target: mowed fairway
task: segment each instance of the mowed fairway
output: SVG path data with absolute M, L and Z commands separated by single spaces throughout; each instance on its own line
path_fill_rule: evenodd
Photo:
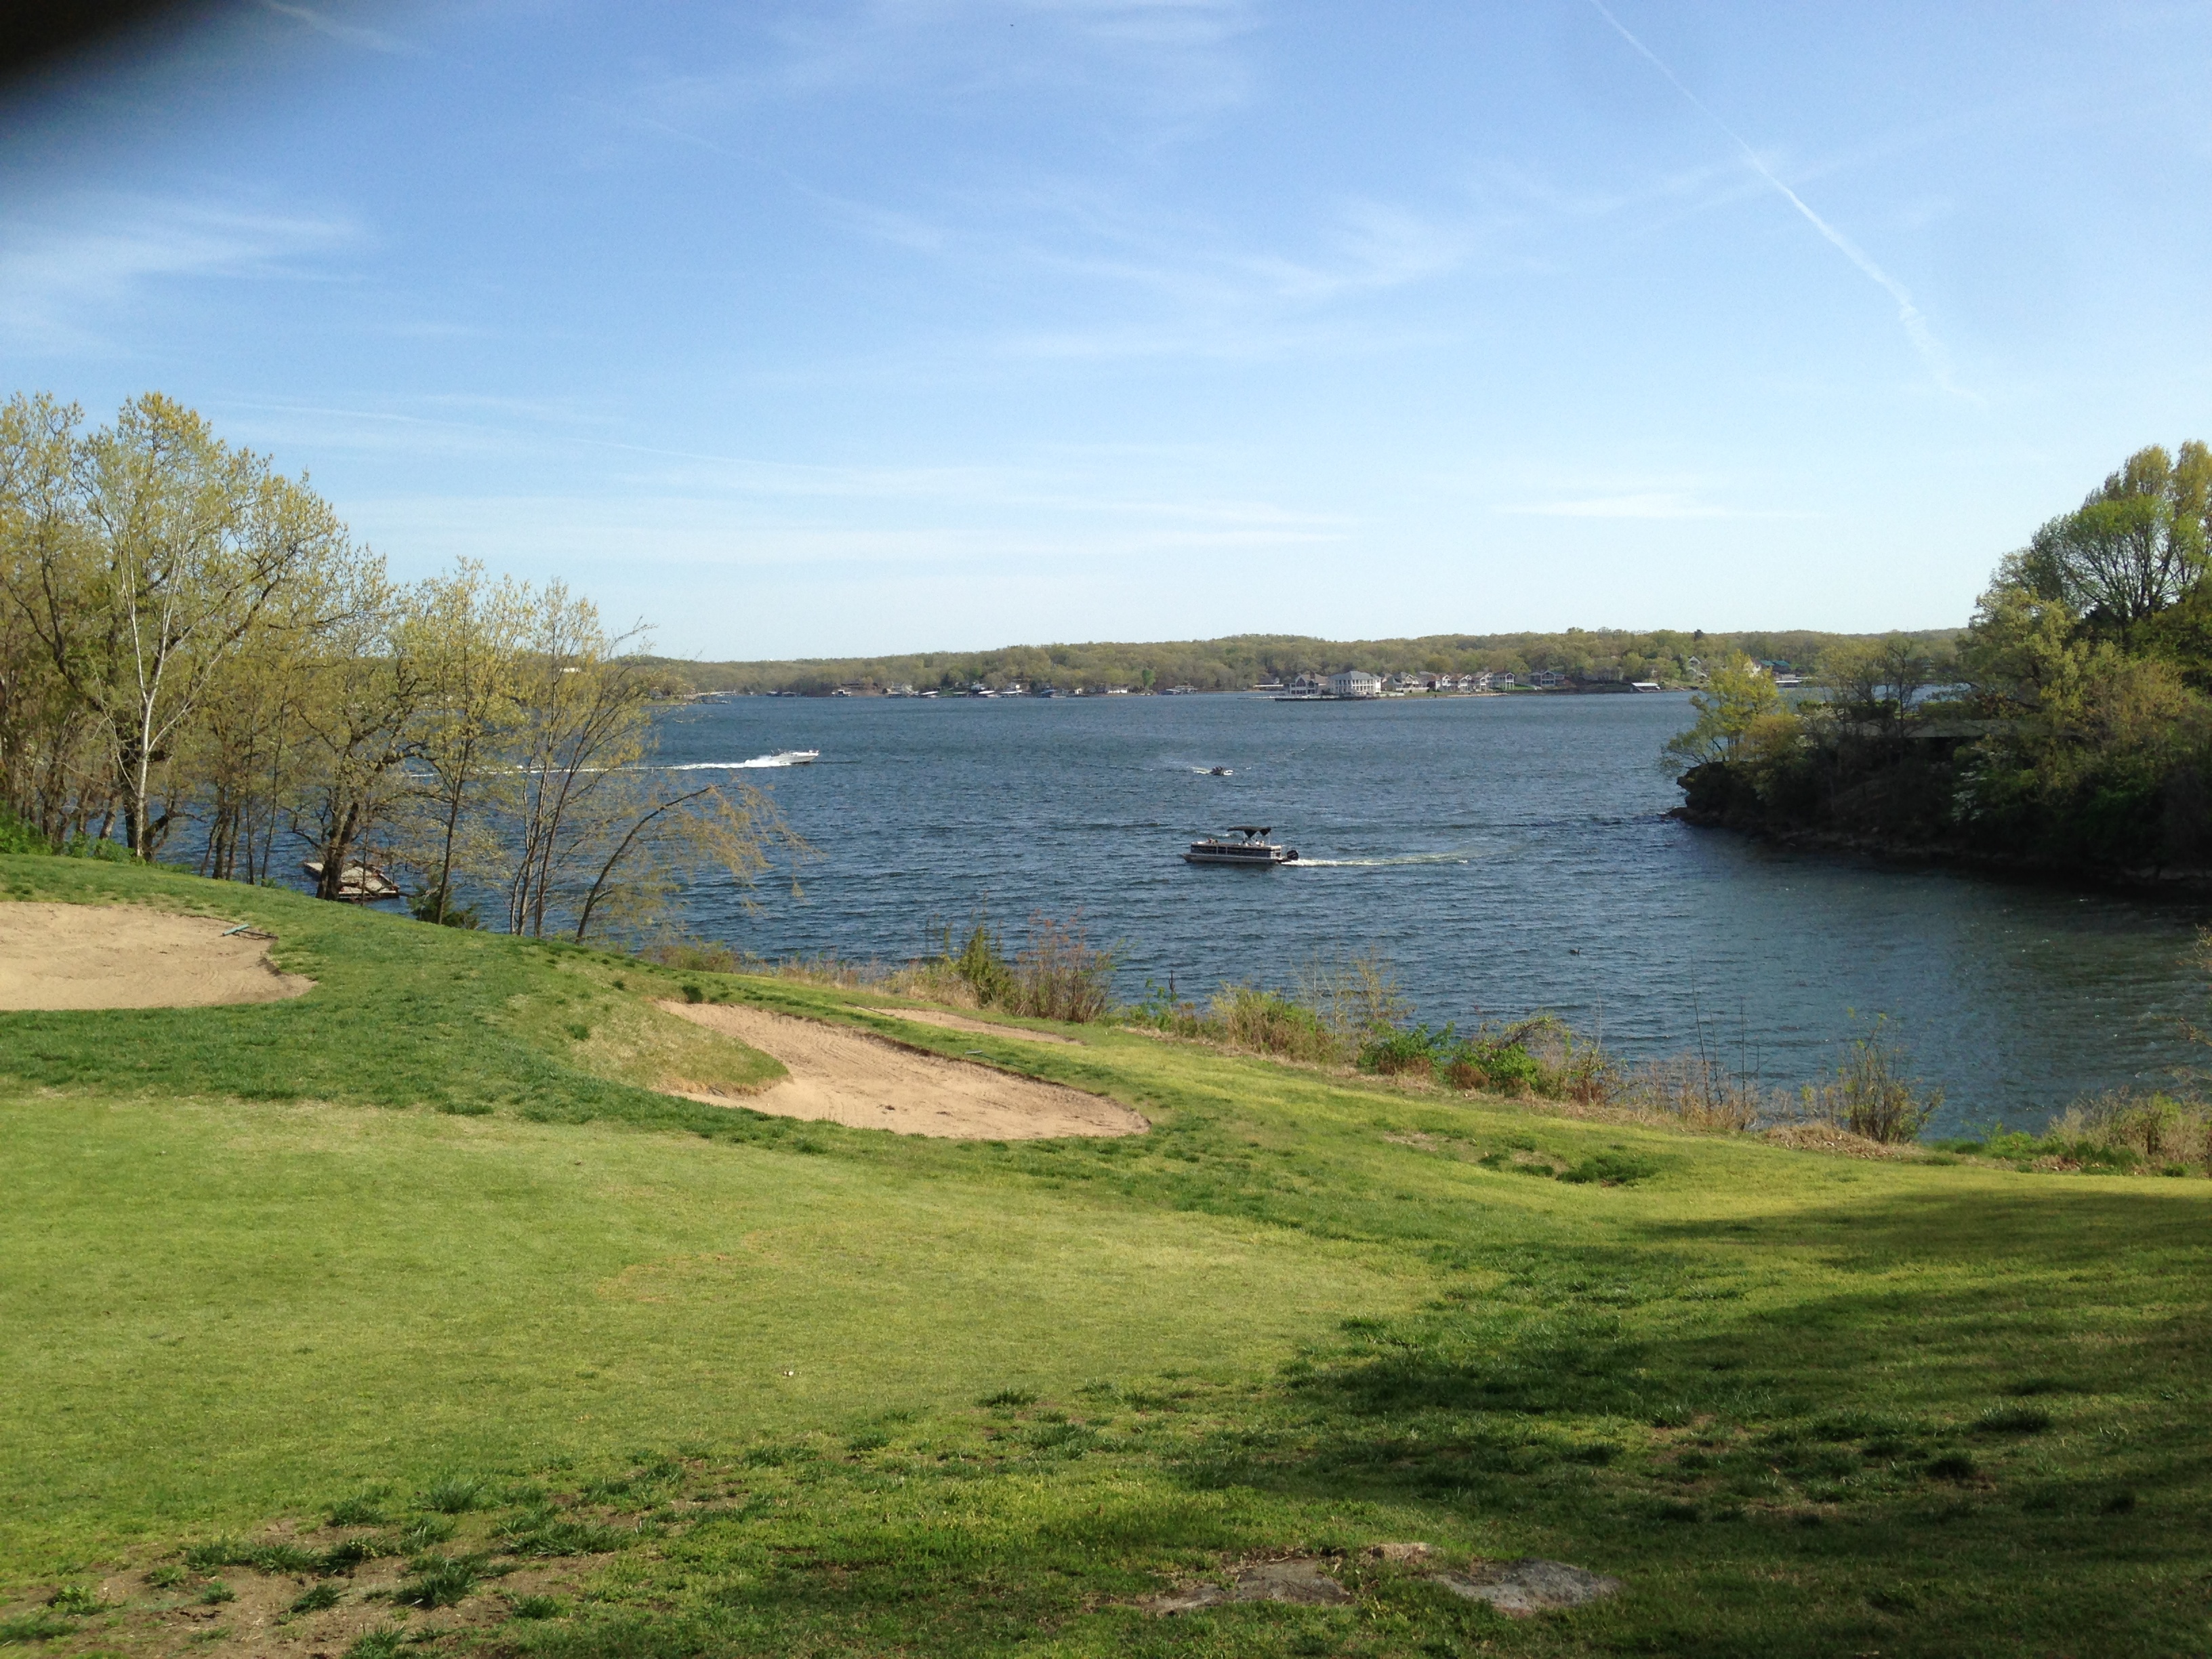
M 51 902 L 154 903 L 256 922 L 309 994 L 251 1007 L 0 1014 L 0 1639 L 63 1653 L 474 1651 L 567 1656 L 752 1654 L 2171 1654 L 2208 1645 L 2212 1182 L 1856 1161 L 1405 1090 L 1090 1027 L 1063 1045 L 909 1024 L 902 1040 L 1113 1097 L 1153 1125 L 1131 1137 L 1005 1143 L 933 1140 L 769 1116 L 656 1092 L 667 1076 L 734 1091 L 774 1078 L 774 1062 L 653 1009 L 655 998 L 731 999 L 885 1031 L 866 999 L 426 927 L 274 893 L 60 860 L 0 859 L 0 894 Z M 1515 1621 L 1454 1593 L 1434 1572 L 1529 1554 L 1622 1579 L 1614 1599 Z M 1344 1601 L 1154 1613 L 1144 1598 L 1290 1555 L 1312 1556 Z
M 19 1571 L 58 1545 L 79 1555 L 143 1527 L 239 1528 L 307 1495 L 470 1468 L 857 1422 L 885 1410 L 940 1411 L 997 1389 L 1059 1387 L 1161 1367 L 1251 1370 L 1346 1316 L 1401 1308 L 1421 1281 L 1393 1273 L 1387 1253 L 1198 1214 L 1138 1212 L 1072 1195 L 915 1176 L 815 1157 L 582 1127 L 325 1108 L 13 1100 L 4 1109 L 10 1199 L 0 1224 L 0 1322 L 11 1386 L 0 1399 L 0 1487 L 29 1499 L 0 1522 Z

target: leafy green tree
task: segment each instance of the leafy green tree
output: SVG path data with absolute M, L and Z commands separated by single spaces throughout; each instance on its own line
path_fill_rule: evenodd
M 12 398 L 0 430 L 11 525 L 0 583 L 72 698 L 97 718 L 118 784 L 126 842 L 135 857 L 150 858 L 174 823 L 167 764 L 222 669 L 288 580 L 346 547 L 346 530 L 306 485 L 276 474 L 264 459 L 224 445 L 199 416 L 152 392 L 125 404 L 113 426 L 80 436 L 81 410 L 46 398 Z
M 2076 510 L 2050 520 L 2039 529 L 2017 562 L 2018 577 L 2039 598 L 2063 605 L 2088 630 L 2132 648 L 2144 623 L 2179 601 L 2204 570 L 2207 492 L 2212 490 L 2212 453 L 2201 441 L 2183 444 L 2178 460 L 2156 445 L 2137 452 Z
M 1709 667 L 1708 683 L 1691 697 L 1698 719 L 1693 726 L 1668 741 L 1663 753 L 1677 770 L 1739 759 L 1755 734 L 1771 738 L 1773 720 L 1790 720 L 1772 679 L 1749 657 L 1740 655 Z

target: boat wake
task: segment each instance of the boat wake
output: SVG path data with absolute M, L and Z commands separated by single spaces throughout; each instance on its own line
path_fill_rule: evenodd
M 779 769 L 812 763 L 818 757 L 818 751 L 782 751 L 739 761 L 718 763 L 691 763 L 669 765 L 662 769 L 669 771 L 728 770 L 764 769 Z
M 1293 867 L 1370 868 L 1449 864 L 1464 865 L 1475 862 L 1478 855 L 1469 851 L 1462 851 L 1401 855 L 1368 859 L 1328 859 L 1301 856 Z

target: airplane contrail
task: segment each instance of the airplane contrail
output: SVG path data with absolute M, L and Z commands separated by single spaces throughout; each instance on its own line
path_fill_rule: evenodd
M 1826 221 L 1767 166 L 1752 146 L 1673 72 L 1672 69 L 1626 27 L 1601 0 L 1589 0 L 1593 8 L 1633 50 L 1653 66 L 1693 106 L 1728 137 L 1754 171 L 1865 276 L 1882 289 L 1897 305 L 1899 319 L 1915 349 L 1946 392 L 1971 397 L 1953 381 L 1948 356 L 1907 289 L 1840 230 Z

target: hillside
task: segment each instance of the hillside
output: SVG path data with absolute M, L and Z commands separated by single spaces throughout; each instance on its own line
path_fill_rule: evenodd
M 1207 641 L 1013 646 L 989 650 L 771 662 L 712 662 L 655 659 L 653 665 L 700 691 L 824 693 L 842 686 L 860 689 L 1053 684 L 1064 690 L 1188 686 L 1200 691 L 1242 690 L 1262 680 L 1356 667 L 1382 674 L 1554 670 L 1610 682 L 1655 678 L 1678 684 L 1690 678 L 1687 659 L 1742 653 L 1812 666 L 1838 642 L 1864 637 L 1800 630 L 1741 631 L 1573 629 L 1563 633 L 1455 634 L 1390 640 L 1335 641 L 1296 635 L 1248 635 Z M 1923 641 L 1948 641 L 1954 629 L 1907 635 Z
M 309 993 L 252 1006 L 0 1013 L 0 1640 L 48 1654 L 496 1652 L 582 1655 L 2165 1653 L 2202 1645 L 2212 1479 L 2201 1443 L 2212 1283 L 2212 1182 L 2018 1170 L 1924 1156 L 1870 1162 L 1626 1124 L 1248 1058 L 1115 1028 L 940 1029 L 869 1012 L 884 997 L 658 968 L 611 954 L 418 925 L 276 891 L 64 858 L 0 858 L 0 900 L 148 905 L 251 923 Z M 1150 1122 L 1143 1133 L 1029 1141 L 932 1139 L 781 1117 L 662 1092 L 677 1078 L 744 1097 L 777 1063 L 653 1006 L 690 999 L 805 1016 L 1115 1101 Z M 1573 1610 L 1511 1620 L 1454 1589 L 1526 1555 L 1619 1577 L 1621 1594 Z M 1162 1612 L 1152 1598 L 1290 1558 L 1312 1595 Z

